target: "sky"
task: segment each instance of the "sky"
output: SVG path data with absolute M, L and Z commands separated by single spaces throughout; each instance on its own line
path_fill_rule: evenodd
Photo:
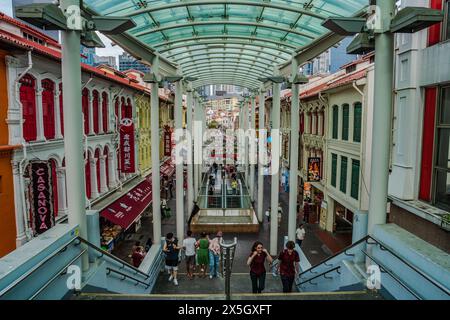
M 101 39 L 105 45 L 105 48 L 96 48 L 96 54 L 100 56 L 115 56 L 116 58 L 116 63 L 118 63 L 118 56 L 124 52 L 119 46 L 112 46 L 111 42 L 107 37 L 102 34 L 97 32 Z M 12 16 L 12 0 L 0 0 L 0 11 L 5 13 L 10 16 Z

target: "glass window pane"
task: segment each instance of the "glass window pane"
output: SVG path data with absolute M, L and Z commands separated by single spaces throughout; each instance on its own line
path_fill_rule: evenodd
M 348 161 L 347 157 L 341 156 L 341 164 L 340 183 L 340 190 L 344 193 L 346 193 L 347 179 L 347 161 Z
M 442 88 L 441 92 L 440 113 L 440 124 L 450 124 L 450 87 L 445 87 L 447 88 Z
M 436 195 L 435 202 L 436 200 L 436 205 L 441 207 L 444 209 L 448 210 L 450 207 L 450 172 L 443 171 L 441 170 L 437 170 L 436 173 Z
M 356 142 L 361 142 L 361 129 L 362 111 L 362 107 L 361 103 L 356 103 L 354 107 L 354 115 L 353 134 L 353 141 Z
M 438 132 L 438 137 L 437 158 L 437 166 L 441 168 L 442 169 L 450 169 L 450 129 L 439 129 Z
M 344 105 L 343 106 L 343 117 L 342 136 L 342 140 L 348 140 L 349 128 L 349 106 L 350 105 L 346 104 Z

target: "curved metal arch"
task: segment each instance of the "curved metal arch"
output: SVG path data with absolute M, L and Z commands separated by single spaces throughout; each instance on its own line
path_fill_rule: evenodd
M 187 59 L 191 59 L 196 57 L 207 56 L 209 60 L 210 59 L 225 57 L 233 58 L 237 58 L 241 59 L 247 57 L 251 57 L 256 58 L 255 61 L 257 61 L 264 60 L 269 62 L 270 63 L 275 63 L 280 64 L 286 62 L 287 60 L 280 57 L 281 61 L 272 60 L 271 58 L 260 56 L 256 54 L 242 54 L 238 53 L 222 52 L 210 52 L 212 53 L 207 54 L 209 53 L 195 54 L 191 55 L 177 59 L 172 59 L 175 61 L 179 64 L 183 61 Z M 231 55 L 238 55 L 236 56 L 229 56 Z M 210 54 L 211 56 L 208 55 Z
M 266 75 L 266 73 L 262 71 L 257 70 L 250 68 L 229 67 L 222 67 L 224 68 L 218 67 L 203 67 L 205 68 L 201 68 L 193 70 L 185 71 L 183 69 L 183 73 L 190 76 L 194 76 L 194 75 L 204 71 L 221 71 L 219 70 L 238 72 L 238 71 L 251 72 L 257 73 L 257 74 L 262 76 Z
M 192 0 L 190 1 L 182 1 L 175 3 L 166 4 L 157 6 L 149 6 L 148 8 L 137 10 L 133 12 L 123 16 L 127 17 L 131 17 L 145 13 L 149 13 L 157 11 L 166 10 L 172 9 L 180 7 L 198 6 L 209 5 L 232 5 L 253 6 L 276 9 L 283 11 L 287 11 L 305 15 L 319 19 L 324 20 L 328 18 L 325 16 L 300 7 L 301 6 L 289 6 L 280 4 L 276 4 L 268 2 L 259 2 L 240 0 L 236 1 L 230 0 L 225 1 L 197 0 Z
M 230 63 L 229 61 L 225 66 L 223 63 L 213 62 L 214 63 L 209 63 L 205 64 L 188 66 L 189 67 L 182 68 L 183 73 L 192 71 L 193 70 L 200 70 L 200 69 L 209 67 L 209 68 L 213 67 L 214 68 L 227 67 L 232 68 L 230 67 L 239 68 L 243 67 L 247 68 L 262 72 L 265 72 L 270 68 L 266 67 L 262 67 L 255 65 L 247 65 L 235 62 Z
M 202 21 L 190 22 L 182 24 L 177 24 L 175 23 L 156 28 L 151 29 L 134 34 L 132 35 L 136 37 L 140 37 L 145 35 L 172 29 L 200 26 L 207 25 L 236 25 L 263 28 L 271 29 L 287 33 L 291 33 L 308 38 L 312 40 L 316 39 L 316 35 L 313 35 L 296 30 L 275 25 L 270 25 L 247 21 L 240 21 L 218 20 L 214 20 L 212 21 Z
M 211 58 L 198 59 L 194 61 L 189 61 L 183 62 L 178 64 L 182 67 L 187 64 L 190 64 L 195 65 L 203 61 L 212 61 L 217 62 L 219 61 L 224 63 L 226 65 L 227 61 L 234 62 L 245 61 L 259 64 L 256 64 L 262 67 L 271 67 L 266 64 L 264 64 L 260 61 L 251 59 L 243 58 L 229 58 L 226 60 L 227 58 L 225 57 L 219 59 L 220 58 L 210 59 Z
M 224 45 L 227 49 L 229 46 L 227 45 L 234 45 L 251 46 L 260 48 L 264 48 L 282 52 L 288 55 L 290 55 L 295 51 L 291 50 L 287 50 L 276 46 L 271 46 L 266 44 L 262 44 L 253 42 L 239 41 L 236 40 L 230 41 L 227 40 L 226 42 L 222 41 L 214 41 L 196 42 L 189 44 L 184 43 L 179 45 L 173 46 L 169 48 L 158 50 L 161 53 L 182 48 L 192 47 L 212 45 Z M 194 40 L 195 38 L 191 38 Z M 203 48 L 206 49 L 208 48 Z
M 199 40 L 210 39 L 234 39 L 249 40 L 249 42 L 254 41 L 260 41 L 268 43 L 272 43 L 281 46 L 289 47 L 294 50 L 298 50 L 298 47 L 290 44 L 285 41 L 278 41 L 273 39 L 263 38 L 257 38 L 250 36 L 246 36 L 226 35 L 221 34 L 219 35 L 215 35 L 203 36 L 193 37 L 181 38 L 160 43 L 151 45 L 156 48 L 169 45 L 180 42 L 183 43 L 187 41 Z
M 238 46 L 226 46 L 224 45 L 223 47 L 205 48 L 187 49 L 184 51 L 179 52 L 171 54 L 166 56 L 169 60 L 170 59 L 176 56 L 188 53 L 201 51 L 219 49 L 225 49 L 224 51 L 220 52 L 209 51 L 204 53 L 205 54 L 227 53 L 232 54 L 240 54 L 237 52 L 227 52 L 226 49 L 245 50 L 250 50 L 250 48 L 246 48 Z M 260 51 L 264 54 L 272 56 L 283 59 L 279 54 L 270 52 Z M 286 58 L 289 60 L 290 56 Z M 257 56 L 255 55 L 248 55 L 251 56 Z M 247 55 L 249 54 L 245 54 L 243 55 Z M 277 49 L 272 49 L 275 50 Z
M 194 81 L 193 83 L 207 79 L 212 79 L 210 78 L 219 79 L 238 79 L 251 82 L 259 83 L 261 82 L 257 79 L 252 77 L 248 77 L 243 75 L 233 74 L 225 74 L 215 73 L 213 74 L 206 74 L 202 76 L 199 77 L 198 80 Z
M 243 79 L 220 78 L 215 77 L 209 77 L 211 78 L 206 78 L 196 82 L 191 85 L 195 88 L 206 85 L 213 84 L 228 84 L 241 86 L 251 88 L 257 88 L 262 84 L 259 82 L 251 81 Z
M 245 74 L 230 72 L 232 71 L 222 71 L 216 70 L 218 71 L 214 71 L 208 72 L 209 71 L 204 71 L 200 73 L 195 74 L 197 78 L 201 79 L 204 76 L 209 76 L 207 75 L 216 76 L 216 75 L 221 76 L 240 77 L 250 79 L 248 80 L 253 80 L 258 81 L 258 78 L 260 78 L 256 75 Z

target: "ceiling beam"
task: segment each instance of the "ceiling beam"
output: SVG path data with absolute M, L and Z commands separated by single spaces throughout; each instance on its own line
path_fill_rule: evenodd
M 277 62 L 275 58 L 271 58 L 259 56 L 260 55 L 250 54 L 245 54 L 234 52 L 229 52 L 223 51 L 225 52 L 207 52 L 199 54 L 194 54 L 186 56 L 181 58 L 176 59 L 172 59 L 175 61 L 179 64 L 182 64 L 186 59 L 200 57 L 204 56 L 209 59 L 220 58 L 224 57 L 227 58 L 238 58 L 238 59 L 250 57 L 253 58 L 257 58 L 255 59 L 251 59 L 255 61 L 259 61 L 263 60 L 273 64 L 273 63 L 277 64 L 284 63 L 280 61 Z M 286 61 L 287 60 L 280 57 L 279 59 Z
M 185 54 L 189 54 L 193 52 L 195 52 L 208 50 L 210 51 L 203 53 L 206 54 L 229 53 L 230 54 L 241 54 L 238 52 L 227 52 L 227 49 L 244 50 L 251 50 L 250 48 L 246 48 L 241 46 L 225 45 L 218 47 L 204 48 L 188 49 L 178 52 L 167 55 L 165 55 L 166 58 L 171 59 L 172 59 L 177 56 Z M 265 51 L 258 51 L 263 53 L 264 54 L 272 56 L 278 58 L 282 59 L 284 58 L 280 57 L 280 52 L 274 53 L 269 52 Z M 247 56 L 256 56 L 258 55 L 254 55 L 244 54 Z M 213 51 L 211 50 L 222 50 L 220 51 Z M 289 59 L 292 55 L 288 55 Z

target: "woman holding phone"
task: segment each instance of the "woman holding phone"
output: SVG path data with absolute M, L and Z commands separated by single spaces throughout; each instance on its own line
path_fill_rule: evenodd
M 263 246 L 263 245 L 260 241 L 256 241 L 252 247 L 251 253 L 247 261 L 247 265 L 250 267 L 250 276 L 252 283 L 252 289 L 253 293 L 260 293 L 264 290 L 266 273 L 265 264 L 266 258 L 270 265 L 273 261 L 271 256 Z

